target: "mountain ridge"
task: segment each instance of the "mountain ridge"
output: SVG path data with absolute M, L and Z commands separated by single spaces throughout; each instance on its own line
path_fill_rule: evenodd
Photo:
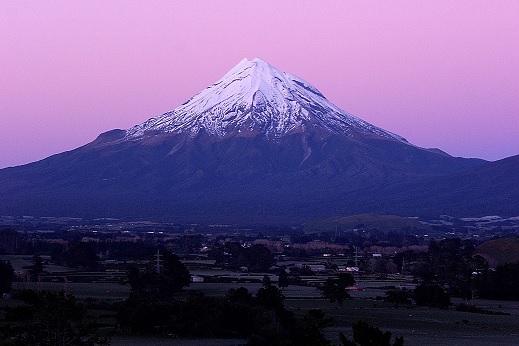
M 455 158 L 437 149 L 424 149 L 409 143 L 402 137 L 372 125 L 339 109 L 325 98 L 317 89 L 298 77 L 280 72 L 257 58 L 252 61 L 244 60 L 218 81 L 173 110 L 128 129 L 107 131 L 82 147 L 55 155 L 40 161 L 21 166 L 0 170 L 0 215 L 14 215 L 137 218 L 179 222 L 238 223 L 299 223 L 305 220 L 351 214 L 372 213 L 435 216 L 441 214 L 457 216 L 477 216 L 492 210 L 491 214 L 511 213 L 519 207 L 515 160 L 496 164 L 477 159 Z M 496 182 L 486 177 L 498 167 L 505 180 Z M 496 204 L 504 190 L 509 192 L 506 196 L 507 205 Z M 485 194 L 477 194 L 479 188 L 470 183 L 484 186 Z M 221 87 L 237 83 L 227 90 Z M 255 95 L 260 89 L 262 97 Z

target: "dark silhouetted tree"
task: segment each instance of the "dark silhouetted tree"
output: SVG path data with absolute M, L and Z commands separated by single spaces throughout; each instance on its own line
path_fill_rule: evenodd
M 98 257 L 92 244 L 85 242 L 75 242 L 69 244 L 68 248 L 57 248 L 52 252 L 51 257 L 52 260 L 61 265 L 68 266 L 68 267 L 84 269 L 89 270 L 95 270 L 98 265 Z
M 3 337 L 20 344 L 27 345 L 63 346 L 68 345 L 105 345 L 109 343 L 109 339 L 107 335 L 100 334 L 95 320 L 87 316 L 85 308 L 77 303 L 74 297 L 63 292 L 57 293 L 43 291 L 37 292 L 27 290 L 22 292 L 21 297 L 26 305 L 7 309 L 6 314 L 6 319 L 9 323 L 16 322 L 8 328 L 2 328 Z
M 358 321 L 352 325 L 353 333 L 353 341 L 350 340 L 341 332 L 339 336 L 342 345 L 345 346 L 401 346 L 404 344 L 404 337 L 396 337 L 392 344 L 391 341 L 392 333 L 388 331 L 384 332 L 377 327 L 367 323 L 363 321 Z
M 341 308 L 343 303 L 345 299 L 352 299 L 346 288 L 355 285 L 355 280 L 351 274 L 347 273 L 341 273 L 336 277 L 327 279 L 321 288 L 322 296 L 330 300 L 330 302 L 337 302 Z
M 130 267 L 128 271 L 128 278 L 132 292 L 137 293 L 156 298 L 161 297 L 167 297 L 182 290 L 182 288 L 190 285 L 190 274 L 186 266 L 179 260 L 178 256 L 169 252 L 159 253 L 160 257 L 160 263 L 159 272 L 157 272 L 156 261 L 155 257 L 150 258 L 145 268 L 139 268 L 135 266 Z
M 264 287 L 268 287 L 272 285 L 271 280 L 269 275 L 264 275 L 262 281 L 263 288 Z
M 476 274 L 476 279 L 478 282 L 478 293 L 481 298 L 503 300 L 519 300 L 519 262 L 498 266 L 495 270 Z
M 458 238 L 445 239 L 438 242 L 430 241 L 429 248 L 425 261 L 417 273 L 423 284 L 438 284 L 444 287 L 448 287 L 449 293 L 455 296 L 467 299 L 471 299 L 473 294 L 474 282 L 472 273 L 476 271 L 487 271 L 488 265 L 483 257 L 474 255 L 475 246 L 468 240 L 462 240 Z
M 452 304 L 449 295 L 443 290 L 441 286 L 434 284 L 423 284 L 425 285 L 420 285 L 415 288 L 415 298 L 417 305 L 421 306 L 425 306 L 439 308 L 447 308 Z
M 263 245 L 259 244 L 255 244 L 250 247 L 245 249 L 246 256 L 247 260 L 247 266 L 251 272 L 264 272 L 269 270 L 271 266 L 275 264 L 274 256 L 268 248 Z
M 409 291 L 404 288 L 405 289 L 397 289 L 386 291 L 386 295 L 385 300 L 388 302 L 393 303 L 397 306 L 401 304 L 408 305 L 412 304 L 411 298 L 412 294 L 410 293 L 413 293 Z
M 241 287 L 237 289 L 231 288 L 226 294 L 226 296 L 228 300 L 234 303 L 242 303 L 250 305 L 252 305 L 253 296 L 252 295 L 246 288 L 242 287 Z
M 273 308 L 277 311 L 285 310 L 284 303 L 285 298 L 281 291 L 277 287 L 269 285 L 259 289 L 255 297 L 256 304 L 269 308 Z
M 334 318 L 328 318 L 322 310 L 318 309 L 311 309 L 303 316 L 303 321 L 298 324 L 293 332 L 292 343 L 293 345 L 310 346 L 326 346 L 331 345 L 330 341 L 326 339 L 323 330 L 325 328 L 331 326 Z
M 4 261 L 0 260 L 0 295 L 2 294 L 10 291 L 14 275 L 14 270 L 9 261 Z
M 286 269 L 280 269 L 278 279 L 278 287 L 282 290 L 287 287 L 289 286 L 289 279 L 288 275 L 285 270 Z
M 249 247 L 245 248 L 236 242 L 226 242 L 225 244 L 216 246 L 209 253 L 210 258 L 215 259 L 217 264 L 232 268 L 246 267 L 253 272 L 265 272 L 269 270 L 271 266 L 275 264 L 274 256 L 273 255 L 268 248 L 260 244 L 256 244 Z
M 41 274 L 43 273 L 44 269 L 43 261 L 40 255 L 34 255 L 32 259 L 32 264 L 30 267 L 31 280 L 34 281 L 38 281 L 40 277 Z

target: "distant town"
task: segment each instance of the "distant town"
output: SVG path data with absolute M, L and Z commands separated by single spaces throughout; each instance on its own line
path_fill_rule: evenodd
M 364 226 L 349 228 L 339 223 L 330 227 L 322 226 L 312 230 L 304 225 L 286 225 L 281 227 L 271 226 L 250 226 L 223 224 L 186 224 L 164 223 L 147 220 L 127 220 L 111 218 L 104 218 L 88 219 L 69 217 L 4 216 L 0 216 L 0 229 L 12 229 L 24 234 L 60 234 L 67 231 L 84 232 L 92 234 L 100 233 L 119 234 L 113 232 L 121 232 L 138 236 L 144 234 L 168 237 L 174 237 L 180 234 L 207 234 L 230 235 L 237 234 L 251 236 L 259 233 L 274 236 L 303 233 L 316 235 L 324 232 L 332 238 L 340 238 L 341 233 L 358 232 L 368 235 L 377 231 L 376 225 L 370 229 Z M 407 229 L 406 236 L 415 236 L 423 241 L 429 239 L 437 239 L 457 237 L 465 239 L 473 239 L 479 242 L 498 237 L 519 236 L 519 217 L 504 218 L 496 215 L 490 216 L 459 218 L 446 215 L 441 215 L 434 219 L 426 219 L 415 217 L 409 217 L 409 219 L 416 220 L 427 227 L 414 234 Z

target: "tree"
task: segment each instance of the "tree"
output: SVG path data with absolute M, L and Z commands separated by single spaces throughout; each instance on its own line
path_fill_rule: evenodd
M 221 245 L 219 244 L 214 246 L 209 253 L 209 257 L 215 260 L 217 265 L 219 265 L 236 269 L 247 265 L 247 259 L 245 254 L 245 250 L 239 243 L 235 242 L 227 242 Z
M 424 284 L 416 287 L 415 290 L 415 297 L 417 305 L 422 306 L 434 307 L 439 308 L 447 308 L 452 304 L 450 299 L 448 295 L 439 285 L 435 284 Z
M 382 274 L 387 274 L 396 273 L 397 271 L 397 266 L 393 261 L 383 258 L 372 258 L 369 262 L 369 268 L 373 273 Z
M 347 292 L 346 288 L 355 285 L 355 280 L 351 274 L 347 273 L 341 273 L 335 278 L 328 278 L 325 282 L 321 288 L 323 297 L 324 297 L 330 300 L 330 302 L 337 302 L 341 308 L 343 301 L 347 299 L 351 299 L 351 295 Z
M 377 327 L 367 323 L 363 321 L 358 321 L 352 325 L 353 333 L 353 341 L 350 340 L 341 332 L 339 336 L 342 346 L 357 346 L 355 345 L 363 346 L 402 346 L 404 343 L 404 337 L 396 337 L 394 342 L 391 344 L 392 333 L 388 331 L 384 332 Z
M 259 289 L 256 295 L 255 300 L 256 304 L 267 307 L 267 308 L 271 308 L 279 312 L 285 310 L 284 303 L 285 298 L 281 291 L 277 287 L 270 285 L 263 287 Z
M 310 346 L 327 346 L 331 345 L 330 341 L 326 339 L 324 334 L 323 329 L 332 325 L 333 318 L 328 318 L 322 310 L 318 309 L 311 309 L 304 315 L 303 320 L 295 329 L 293 333 L 292 342 L 293 345 Z
M 263 287 L 268 287 L 272 285 L 271 280 L 269 275 L 265 274 L 263 277 L 262 282 Z
M 474 256 L 474 246 L 470 241 L 457 238 L 445 239 L 439 242 L 431 241 L 429 245 L 429 250 L 421 269 L 418 274 L 424 284 L 437 284 L 448 288 L 450 294 L 467 299 L 471 299 L 473 294 L 474 282 L 472 273 L 476 271 L 487 271 L 488 265 L 482 256 Z
M 10 229 L 4 229 L 0 231 L 0 254 L 13 254 L 18 252 L 19 247 L 22 242 L 22 238 L 20 234 L 14 230 Z
M 241 303 L 249 305 L 253 304 L 252 303 L 253 297 L 251 293 L 246 288 L 242 287 L 241 287 L 237 289 L 232 288 L 226 293 L 226 297 L 230 302 L 237 303 Z
M 245 251 L 247 260 L 247 266 L 251 272 L 264 272 L 269 270 L 271 266 L 275 264 L 274 256 L 268 248 L 260 244 L 256 244 L 247 249 L 246 247 Z
M 249 338 L 249 345 L 296 345 L 289 343 L 292 329 L 296 323 L 292 313 L 286 310 L 283 304 L 284 298 L 277 287 L 271 285 L 260 289 L 254 298 L 246 288 L 230 289 L 225 297 L 216 297 L 206 296 L 201 292 L 191 291 L 188 296 L 184 295 L 179 299 L 172 297 L 149 297 L 133 294 L 118 306 L 117 320 L 120 327 L 125 331 L 142 334 L 166 334 L 173 335 L 183 338 Z
M 79 268 L 89 270 L 93 270 L 97 268 L 98 262 L 98 257 L 92 244 L 84 242 L 77 242 L 69 244 L 68 248 L 64 249 L 57 248 L 53 251 L 51 255 L 51 259 L 57 263 L 62 265 L 74 268 Z
M 490 271 L 479 274 L 476 274 L 476 280 L 478 283 L 478 292 L 480 297 L 487 299 L 510 300 L 519 300 L 519 262 L 498 266 L 494 271 Z
M 285 270 L 286 269 L 280 269 L 278 279 L 278 287 L 282 290 L 287 287 L 289 286 L 289 280 L 288 275 Z
M 413 303 L 412 302 L 410 298 L 410 292 L 404 288 L 405 289 L 395 289 L 387 291 L 386 290 L 386 295 L 385 300 L 388 302 L 393 303 L 398 307 L 399 304 L 409 305 Z
M 4 261 L 0 260 L 0 295 L 2 294 L 10 291 L 14 275 L 14 270 L 9 261 Z
M 215 259 L 217 264 L 232 268 L 247 267 L 252 272 L 265 272 L 269 270 L 271 266 L 275 264 L 274 256 L 273 255 L 268 248 L 263 245 L 259 244 L 252 245 L 251 247 L 245 248 L 236 242 L 228 242 L 222 245 L 214 247 L 209 254 L 211 258 Z
M 166 251 L 163 255 L 163 268 L 161 274 L 163 275 L 170 290 L 176 292 L 180 291 L 184 287 L 189 286 L 191 278 L 190 273 L 186 266 L 181 262 L 178 256 L 170 252 Z
M 87 317 L 86 310 L 83 306 L 77 304 L 74 296 L 62 292 L 56 293 L 44 291 L 36 292 L 29 290 L 24 290 L 21 294 L 21 299 L 27 305 L 6 309 L 6 321 L 16 323 L 1 330 L 2 337 L 11 340 L 16 344 L 50 346 L 81 345 L 105 345 L 109 343 L 109 336 L 98 333 L 96 320 Z
M 32 281 L 37 281 L 44 270 L 44 267 L 43 262 L 40 256 L 35 254 L 32 259 L 33 264 L 30 266 L 31 278 Z
M 128 271 L 128 280 L 130 284 L 132 292 L 157 298 L 170 296 L 182 290 L 182 288 L 190 284 L 190 274 L 188 269 L 179 259 L 177 255 L 167 252 L 160 253 L 149 259 L 145 266 L 142 270 L 135 266 L 130 267 Z M 160 256 L 159 261 L 159 271 L 157 273 L 156 256 Z

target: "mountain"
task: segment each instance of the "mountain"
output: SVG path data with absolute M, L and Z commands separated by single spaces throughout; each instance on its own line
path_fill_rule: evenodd
M 290 223 L 331 216 L 372 212 L 404 215 L 437 214 L 445 212 L 444 205 L 435 200 L 435 194 L 448 201 L 449 189 L 456 188 L 456 179 L 473 179 L 479 170 L 492 170 L 493 164 L 482 160 L 451 157 L 438 149 L 423 149 L 409 143 L 402 137 L 372 125 L 334 106 L 317 88 L 297 76 L 279 71 L 258 58 L 251 61 L 244 59 L 218 81 L 173 110 L 128 129 L 108 131 L 84 146 L 31 164 L 0 170 L 0 215 L 21 215 L 138 218 L 185 222 L 258 223 Z M 459 211 L 460 216 L 472 215 L 474 208 L 468 200 Z M 501 205 L 493 205 L 497 214 L 501 209 Z
M 519 155 L 492 162 L 487 162 L 467 171 L 433 179 L 427 184 L 417 186 L 407 192 L 421 197 L 414 207 L 423 211 L 427 209 L 434 209 L 434 205 L 441 205 L 445 214 L 456 215 L 461 215 L 469 213 L 475 216 L 492 215 L 515 216 L 519 215 Z
M 251 61 L 245 59 L 228 72 L 224 77 L 172 111 L 151 119 L 128 130 L 125 138 L 132 139 L 166 133 L 177 134 L 187 132 L 192 139 L 202 131 L 219 139 L 232 136 L 248 136 L 260 134 L 271 140 L 277 140 L 281 137 L 296 133 L 302 133 L 318 128 L 334 134 L 353 134 L 357 131 L 406 142 L 403 138 L 374 126 L 340 109 L 327 100 L 320 91 L 302 79 L 288 73 L 281 72 L 260 59 L 256 58 Z
M 519 261 L 519 238 L 500 238 L 498 239 L 494 239 L 483 243 L 476 248 L 476 254 L 483 256 L 487 260 L 489 264 L 492 268 L 509 263 L 515 263 Z

